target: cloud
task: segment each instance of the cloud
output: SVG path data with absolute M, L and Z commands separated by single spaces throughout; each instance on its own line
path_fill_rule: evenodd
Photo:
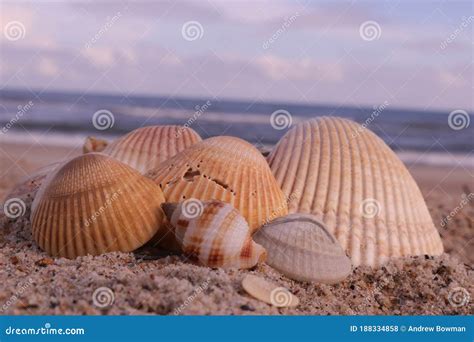
M 42 58 L 39 64 L 38 69 L 40 73 L 48 77 L 55 76 L 59 73 L 59 69 L 54 60 L 47 58 Z
M 448 25 L 439 26 L 437 19 L 418 27 L 418 22 L 408 23 L 387 14 L 383 7 L 346 3 L 327 4 L 313 3 L 307 6 L 294 2 L 243 2 L 162 1 L 154 2 L 102 3 L 104 2 L 6 5 L 0 15 L 1 24 L 17 19 L 25 23 L 26 37 L 19 41 L 6 41 L 2 33 L 1 87 L 25 87 L 54 90 L 81 90 L 135 94 L 243 98 L 251 101 L 256 100 L 366 105 L 379 104 L 390 98 L 393 106 L 416 107 L 472 107 L 472 82 L 467 76 L 473 73 L 473 65 L 464 68 L 470 60 L 468 35 L 462 33 L 442 52 L 437 51 L 438 46 L 454 29 Z M 371 19 L 378 20 L 382 28 L 381 39 L 371 42 L 363 41 L 359 35 L 359 23 Z M 181 27 L 186 20 L 199 20 L 205 28 L 203 39 L 190 42 L 181 38 Z M 268 49 L 263 49 L 262 44 L 295 12 L 297 17 Z M 119 12 L 123 14 L 109 26 L 107 20 Z M 429 13 L 410 14 L 422 18 Z
M 306 80 L 315 81 L 323 79 L 324 81 L 331 82 L 340 82 L 343 78 L 343 70 L 341 65 L 337 64 L 319 63 L 309 58 L 305 58 L 297 60 L 290 60 L 278 57 L 273 55 L 259 57 L 255 62 L 255 64 L 262 69 L 263 73 L 272 80 L 281 80 L 288 79 L 297 81 Z

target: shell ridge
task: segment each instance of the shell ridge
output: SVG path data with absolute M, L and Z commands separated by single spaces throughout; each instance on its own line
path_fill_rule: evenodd
M 383 186 L 381 190 L 383 194 L 382 211 L 385 217 L 383 226 L 388 242 L 388 255 L 385 257 L 394 257 L 400 255 L 400 250 L 401 242 L 400 238 L 402 234 L 398 215 L 394 216 L 392 225 L 391 212 L 388 203 L 392 203 L 395 208 L 395 212 L 399 212 L 401 211 L 406 214 L 406 209 L 404 203 L 402 208 L 400 208 L 399 199 L 396 193 L 399 189 L 403 187 L 400 183 L 399 176 L 396 176 L 395 169 L 388 164 L 388 158 L 386 158 L 385 153 L 379 149 L 375 149 L 376 159 L 380 165 L 381 170 L 383 174 L 381 176 L 381 182 L 385 183 L 384 175 L 388 178 L 391 184 L 395 184 L 395 191 L 392 191 L 392 188 Z M 374 145 L 379 142 L 372 136 L 368 136 Z M 378 255 L 383 255 L 383 251 L 379 249 L 383 246 L 379 245 L 378 248 Z M 390 227 L 395 227 L 396 234 L 390 229 Z M 381 264 L 385 261 L 382 260 L 377 263 Z
M 351 208 L 355 207 L 354 201 L 355 199 L 355 191 L 358 189 L 354 186 L 356 177 L 356 166 L 354 162 L 354 156 L 357 152 L 353 145 L 349 136 L 349 133 L 353 132 L 352 128 L 347 126 L 345 120 L 340 120 L 341 130 L 345 138 L 347 151 L 346 165 L 349 171 L 349 176 L 347 176 L 347 188 L 343 188 L 348 192 L 347 199 L 347 208 L 340 203 L 342 207 L 339 212 L 338 219 L 338 225 L 340 225 L 339 234 L 333 234 L 337 237 L 339 237 L 339 241 L 345 250 L 347 247 L 347 239 L 342 237 L 347 236 L 351 225 L 353 225 L 351 217 L 352 215 Z
M 341 147 L 342 141 L 339 134 L 337 123 L 339 119 L 327 120 L 328 129 L 330 133 L 331 149 L 331 167 L 329 171 L 330 182 L 328 186 L 332 191 L 327 190 L 327 196 L 326 203 L 330 205 L 330 209 L 333 215 L 329 216 L 330 220 L 333 221 L 334 230 L 333 232 L 335 236 L 339 235 L 338 215 L 340 207 L 340 202 L 343 197 L 339 195 L 342 191 L 343 163 L 343 153 Z

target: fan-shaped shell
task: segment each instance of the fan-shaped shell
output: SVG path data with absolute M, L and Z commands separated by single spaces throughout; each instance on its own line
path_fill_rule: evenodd
M 275 218 L 287 214 L 287 201 L 274 178 L 265 159 L 255 147 L 240 139 L 232 137 L 214 137 L 203 141 L 190 147 L 162 164 L 157 168 L 147 173 L 163 190 L 168 202 L 177 202 L 191 198 L 196 198 L 203 201 L 213 199 L 224 201 L 234 206 L 244 217 L 253 231 Z
M 94 255 L 114 251 L 132 251 L 147 242 L 159 229 L 164 216 L 160 206 L 164 199 L 163 195 L 158 186 L 134 169 L 107 156 L 95 153 L 90 153 L 75 158 L 58 167 L 55 172 L 50 174 L 41 186 L 33 203 L 31 216 L 33 236 L 38 245 L 51 255 L 71 258 L 89 254 Z
M 122 162 L 127 164 L 143 173 L 158 166 L 161 163 L 188 147 L 202 140 L 196 132 L 190 128 L 178 126 L 150 126 L 137 129 L 116 140 L 107 146 L 102 153 L 109 155 Z
M 289 212 L 312 213 L 322 220 L 336 237 L 352 259 L 353 266 L 363 265 L 376 266 L 382 264 L 391 258 L 420 254 L 439 255 L 443 250 L 441 239 L 433 223 L 419 188 L 407 169 L 397 156 L 382 140 L 369 130 L 349 120 L 338 118 L 321 117 L 298 124 L 281 139 L 268 158 L 272 170 L 285 195 L 289 197 Z
M 202 202 L 196 199 L 190 199 L 179 204 L 173 203 L 167 203 L 162 206 L 169 221 L 174 228 L 176 239 L 184 254 L 197 260 L 200 264 L 211 267 L 236 268 L 251 268 L 259 262 L 265 261 L 266 255 L 265 249 L 251 240 L 251 231 L 246 221 L 235 208 L 228 204 L 220 201 L 212 201 Z
M 326 229 L 325 225 L 314 216 L 309 214 L 301 214 L 295 213 L 275 220 L 261 228 L 254 236 L 254 240 L 265 248 L 268 254 L 267 263 L 290 278 L 301 281 L 310 281 L 326 283 L 333 283 L 343 280 L 351 273 L 351 262 L 334 236 Z

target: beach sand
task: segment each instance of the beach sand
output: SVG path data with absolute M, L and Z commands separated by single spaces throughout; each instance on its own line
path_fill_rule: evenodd
M 395 260 L 378 269 L 359 267 L 344 281 L 335 285 L 312 284 L 292 281 L 265 264 L 248 271 L 212 269 L 189 264 L 182 256 L 169 255 L 148 246 L 133 253 L 112 253 L 96 257 L 81 257 L 74 260 L 52 259 L 38 248 L 32 239 L 28 212 L 22 217 L 15 220 L 0 217 L 0 311 L 4 314 L 200 314 L 210 315 L 223 314 L 283 314 L 288 315 L 377 314 L 390 315 L 409 314 L 413 315 L 426 314 L 474 314 L 474 307 L 471 299 L 474 294 L 474 199 L 464 204 L 462 195 L 473 192 L 474 170 L 459 166 L 443 167 L 407 165 L 419 184 L 427 202 L 435 224 L 441 233 L 446 253 L 439 257 L 421 256 Z M 3 201 L 14 184 L 37 168 L 81 152 L 79 148 L 43 146 L 36 144 L 15 145 L 2 143 L 0 150 L 0 200 Z M 301 302 L 297 308 L 276 308 L 249 297 L 242 288 L 241 280 L 248 273 L 259 275 L 281 286 L 285 286 L 298 296 Z M 93 295 L 102 291 L 101 286 L 111 289 L 101 292 L 108 305 L 102 308 Z M 441 221 L 449 215 L 449 220 Z M 32 200 L 23 198 L 27 202 Z

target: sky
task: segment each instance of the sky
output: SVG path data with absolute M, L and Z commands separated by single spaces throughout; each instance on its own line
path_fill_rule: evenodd
M 349 106 L 377 106 L 386 102 L 392 106 L 425 110 L 474 110 L 474 72 L 473 68 L 474 6 L 471 1 L 292 1 L 202 1 L 0 1 L 0 89 L 27 89 L 39 91 L 71 91 L 87 94 L 107 92 L 123 96 L 144 95 L 191 97 Z

